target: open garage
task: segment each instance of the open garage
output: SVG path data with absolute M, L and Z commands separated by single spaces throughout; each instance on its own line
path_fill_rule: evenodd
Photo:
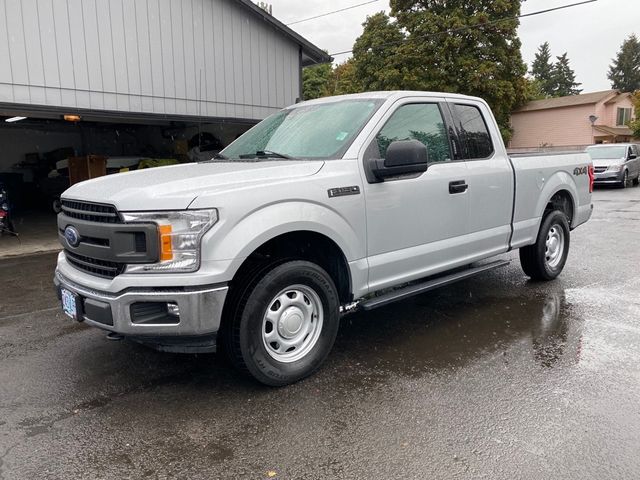
M 49 250 L 58 248 L 55 226 L 55 215 L 59 210 L 59 196 L 70 184 L 98 176 L 132 170 L 208 159 L 253 125 L 256 121 L 232 119 L 198 119 L 181 117 L 161 118 L 151 115 L 111 115 L 100 113 L 67 114 L 55 111 L 27 111 L 23 109 L 0 111 L 0 183 L 4 191 L 5 219 L 0 245 L 3 256 Z
M 0 257 L 58 248 L 54 214 L 58 195 L 73 182 L 133 169 L 208 159 L 261 119 L 301 99 L 301 71 L 304 66 L 331 61 L 331 57 L 248 0 L 208 0 L 201 2 L 174 2 L 163 0 L 143 4 L 113 0 L 94 2 L 67 0 L 56 2 L 6 2 L 5 15 L 0 20 L 0 38 L 8 39 L 0 47 L 0 88 L 0 181 L 3 193 L 2 234 L 0 238 Z

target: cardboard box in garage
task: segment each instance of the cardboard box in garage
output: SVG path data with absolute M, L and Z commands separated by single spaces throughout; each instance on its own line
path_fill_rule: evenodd
M 87 155 L 89 156 L 75 157 L 69 157 L 69 171 L 70 185 L 73 185 L 82 181 L 106 175 L 106 157 L 97 155 Z

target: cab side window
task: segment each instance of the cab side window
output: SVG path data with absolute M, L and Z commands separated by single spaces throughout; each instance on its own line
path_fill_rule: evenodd
M 426 146 L 428 151 L 429 162 L 444 162 L 451 161 L 451 156 L 448 137 L 445 124 L 438 104 L 424 104 L 407 104 L 400 107 L 395 111 L 377 135 L 375 141 L 379 150 L 380 158 L 385 158 L 387 148 L 393 141 L 402 140 L 418 140 Z
M 454 104 L 453 108 L 454 112 L 455 122 L 461 140 L 464 159 L 480 159 L 490 157 L 494 150 L 489 132 L 485 121 L 479 108 L 472 105 Z

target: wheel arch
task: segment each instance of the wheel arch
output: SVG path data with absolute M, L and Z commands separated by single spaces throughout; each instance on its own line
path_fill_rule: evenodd
M 308 230 L 296 230 L 280 234 L 265 241 L 244 258 L 235 271 L 231 284 L 238 282 L 243 282 L 255 275 L 260 271 L 288 260 L 307 260 L 320 266 L 330 275 L 338 291 L 339 298 L 342 303 L 350 302 L 353 297 L 352 277 L 347 259 L 343 251 L 333 239 L 319 232 Z
M 539 230 L 544 215 L 550 210 L 557 209 L 564 211 L 568 218 L 570 227 L 572 227 L 576 218 L 575 214 L 578 208 L 578 194 L 576 185 L 574 179 L 566 172 L 562 171 L 556 173 L 548 179 L 541 191 L 536 208 L 536 214 L 540 219 L 538 223 L 537 230 Z

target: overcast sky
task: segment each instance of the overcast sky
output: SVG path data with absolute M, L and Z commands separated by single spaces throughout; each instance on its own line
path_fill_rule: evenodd
M 550 42 L 552 55 L 560 55 L 566 51 L 576 75 L 577 81 L 582 83 L 583 92 L 588 92 L 609 89 L 610 83 L 606 76 L 609 64 L 619 49 L 623 40 L 633 32 L 640 37 L 640 0 L 599 0 L 594 3 L 522 19 L 519 33 L 522 43 L 522 52 L 525 62 L 530 65 L 538 46 L 545 41 Z M 332 15 L 292 25 L 293 29 L 318 46 L 332 53 L 351 49 L 355 40 L 363 30 L 361 25 L 368 15 L 384 10 L 388 12 L 389 8 L 388 0 L 379 0 L 373 3 Z M 286 23 L 367 1 L 365 0 L 267 0 L 273 7 L 274 16 Z M 523 3 L 522 14 L 577 2 L 580 0 L 529 0 Z M 341 62 L 347 59 L 348 55 L 336 56 L 336 61 Z

